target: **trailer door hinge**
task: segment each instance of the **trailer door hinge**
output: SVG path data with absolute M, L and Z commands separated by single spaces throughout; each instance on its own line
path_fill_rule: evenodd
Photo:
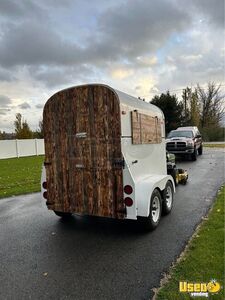
M 120 158 L 118 159 L 114 159 L 113 164 L 115 167 L 120 167 L 125 168 L 125 161 L 123 157 L 122 159 Z

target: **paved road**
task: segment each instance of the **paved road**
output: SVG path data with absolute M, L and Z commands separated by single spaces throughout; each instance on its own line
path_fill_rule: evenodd
M 64 299 L 93 300 L 105 299 L 128 300 L 151 299 L 153 295 L 152 288 L 158 286 L 162 275 L 181 252 L 197 225 L 208 210 L 219 187 L 224 181 L 224 151 L 208 149 L 196 162 L 184 161 L 178 164 L 188 169 L 190 176 L 189 183 L 185 186 L 179 186 L 176 193 L 174 209 L 170 215 L 162 219 L 159 227 L 152 233 L 144 234 L 137 231 L 134 223 L 124 223 L 104 219 L 74 217 L 70 222 L 64 222 L 47 209 L 39 199 L 39 194 L 35 194 L 7 199 L 0 200 L 0 299 Z

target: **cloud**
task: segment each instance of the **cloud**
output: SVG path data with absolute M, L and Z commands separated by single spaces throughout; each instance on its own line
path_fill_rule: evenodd
M 147 55 L 143 56 L 138 56 L 137 59 L 137 65 L 140 67 L 150 67 L 156 65 L 158 63 L 158 59 L 156 55 Z
M 57 33 L 50 28 L 46 28 L 46 24 L 41 25 L 40 23 L 30 22 L 24 22 L 18 26 L 10 26 L 2 37 L 1 39 L 0 52 L 0 61 L 2 66 L 6 67 L 10 67 L 19 65 L 23 66 L 24 65 L 30 66 L 35 65 L 50 65 L 54 64 L 61 65 L 65 65 L 78 62 L 79 61 L 80 51 L 78 47 L 73 43 L 64 42 Z
M 3 81 L 9 82 L 11 82 L 16 79 L 15 78 L 14 74 L 8 70 L 1 68 L 0 69 L 0 82 L 5 82 Z
M 0 108 L 13 110 L 6 117 L 13 118 L 18 109 L 28 109 L 22 113 L 29 115 L 33 111 L 32 118 L 39 115 L 42 109 L 39 99 L 47 100 L 55 91 L 69 86 L 92 82 L 100 82 L 108 84 L 127 93 L 148 99 L 158 93 L 168 90 L 182 89 L 188 85 L 202 84 L 210 81 L 222 82 L 224 78 L 224 22 L 224 0 L 192 0 L 188 1 L 176 0 L 124 0 L 110 1 L 95 0 L 91 1 L 73 0 L 26 1 L 2 0 L 0 4 L 0 89 L 2 94 L 8 96 L 8 101 L 3 108 L 0 95 Z
M 9 109 L 1 109 L 0 107 L 0 115 L 5 115 L 11 110 Z
M 203 16 L 203 22 L 206 17 L 206 21 L 209 21 L 210 25 L 213 25 L 220 28 L 224 29 L 224 0 L 203 0 L 205 1 L 199 0 L 192 0 L 192 13 L 196 13 L 196 8 L 197 10 L 197 14 Z
M 32 107 L 28 104 L 30 103 L 24 102 L 21 104 L 17 106 L 21 109 L 29 109 Z
M 12 103 L 12 101 L 9 97 L 4 95 L 0 95 L 0 106 L 1 108 L 6 107 Z
M 40 21 L 40 17 L 44 17 L 45 14 L 43 9 L 39 6 L 33 1 L 26 1 L 28 2 L 13 0 L 9 0 L 11 1 L 5 0 L 1 0 L 0 3 L 0 13 L 3 17 L 4 18 L 11 17 L 15 18 L 16 21 L 21 19 L 34 18 L 38 18 Z
M 13 9 L 18 10 L 18 19 L 22 13 L 32 16 L 32 8 L 35 4 L 37 8 L 37 15 L 48 16 L 40 22 L 35 18 L 27 18 L 23 21 L 12 24 L 6 22 L 4 29 L 0 37 L 0 62 L 3 70 L 15 70 L 22 67 L 27 69 L 33 79 L 44 84 L 48 87 L 54 87 L 81 81 L 87 81 L 92 77 L 100 78 L 104 72 L 109 72 L 113 79 L 124 79 L 133 75 L 137 68 L 142 68 L 151 72 L 160 67 L 160 61 L 155 52 L 167 47 L 171 48 L 168 41 L 181 34 L 188 31 L 194 21 L 196 14 L 195 10 L 202 5 L 202 1 L 193 1 L 184 8 L 183 2 L 166 0 L 156 1 L 132 0 L 128 2 L 118 1 L 116 5 L 107 7 L 97 15 L 93 29 L 86 32 L 85 40 L 78 35 L 74 38 L 70 38 L 60 30 L 60 24 L 56 27 L 50 9 L 53 2 L 49 2 L 47 6 L 42 0 L 38 7 L 33 1 L 30 5 L 19 4 L 15 1 L 9 4 L 4 0 L 1 4 L 9 15 L 13 14 Z M 211 16 L 211 20 L 216 20 L 219 13 L 217 7 L 212 11 L 211 2 L 207 0 L 206 7 L 202 10 L 201 15 Z M 182 51 L 187 48 L 186 59 L 203 54 L 193 52 L 193 44 L 188 50 L 188 44 L 185 40 L 177 46 Z M 71 9 L 72 1 L 68 0 L 65 5 L 57 4 L 57 9 Z M 81 11 L 89 9 L 80 0 L 79 4 Z M 4 79 L 9 81 L 11 79 L 8 73 Z M 4 73 L 0 71 L 0 80 Z M 172 66 L 170 70 L 176 70 Z M 219 4 L 221 1 L 216 0 Z
M 120 79 L 124 79 L 129 77 L 133 75 L 134 71 L 134 70 L 126 68 L 116 67 L 118 68 L 113 69 L 111 72 L 111 73 L 112 78 Z
M 12 101 L 9 97 L 4 95 L 0 95 L 0 116 L 4 116 L 8 115 L 11 110 L 11 107 Z M 6 125 L 8 122 L 8 120 L 6 120 Z M 1 118 L 2 120 L 2 117 Z
M 38 109 L 42 109 L 44 105 L 42 104 L 38 104 L 34 106 Z
M 151 1 L 135 0 L 129 1 L 119 7 L 109 10 L 104 14 L 102 16 L 99 22 L 99 31 L 103 34 L 102 45 L 108 45 L 112 46 L 112 51 L 115 46 L 119 55 L 125 55 L 129 58 L 133 58 L 153 51 L 162 46 L 163 42 L 174 32 L 179 32 L 184 29 L 191 21 L 189 15 L 179 8 L 174 1 L 160 0 L 162 1 Z
M 80 65 L 72 66 L 74 65 L 70 66 L 65 66 L 57 67 L 59 66 L 44 67 L 46 66 L 29 67 L 29 73 L 33 78 L 42 83 L 46 86 L 52 88 L 65 86 L 69 84 L 75 85 L 79 83 L 82 79 L 82 78 L 86 77 L 86 79 L 92 75 L 94 71 L 93 72 L 92 66 L 84 65 Z
M 174 2 L 169 2 L 165 0 L 157 1 L 145 1 L 141 0 L 137 1 L 132 0 L 120 6 L 106 10 L 97 21 L 95 34 L 91 31 L 87 37 L 85 45 L 79 45 L 78 41 L 65 39 L 58 33 L 56 29 L 47 22 L 40 22 L 34 19 L 30 19 L 18 24 L 8 26 L 1 39 L 0 54 L 0 60 L 3 67 L 11 67 L 17 65 L 26 65 L 30 66 L 38 64 L 47 65 L 57 65 L 96 64 L 122 58 L 125 54 L 127 59 L 134 59 L 138 56 L 155 50 L 173 33 L 184 29 L 190 21 L 190 17 L 177 7 Z

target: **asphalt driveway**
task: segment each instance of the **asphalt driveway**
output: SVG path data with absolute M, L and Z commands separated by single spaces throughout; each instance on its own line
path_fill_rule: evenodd
M 187 169 L 190 177 L 187 186 L 178 185 L 174 208 L 171 214 L 162 218 L 160 225 L 154 232 L 145 234 L 136 230 L 136 223 L 84 217 L 75 217 L 69 222 L 64 222 L 47 209 L 45 204 L 41 202 L 39 193 L 0 200 L 0 299 L 58 299 L 97 300 L 104 299 L 128 300 L 151 299 L 153 295 L 152 288 L 158 286 L 163 273 L 167 271 L 172 262 L 178 257 L 195 228 L 212 204 L 214 198 L 218 189 L 224 181 L 224 150 L 206 149 L 203 154 L 196 162 L 182 161 L 178 164 Z

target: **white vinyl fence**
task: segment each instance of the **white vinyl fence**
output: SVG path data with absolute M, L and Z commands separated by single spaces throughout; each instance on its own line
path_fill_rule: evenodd
M 0 140 L 0 159 L 29 156 L 39 155 L 43 155 L 44 153 L 44 140 L 42 139 L 20 139 L 18 140 Z

